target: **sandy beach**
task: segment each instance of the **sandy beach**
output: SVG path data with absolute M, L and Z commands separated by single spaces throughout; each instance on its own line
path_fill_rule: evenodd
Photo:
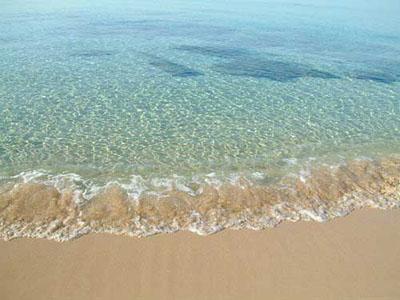
M 103 0 L 99 1 L 0 1 L 0 235 L 0 300 L 279 300 L 400 300 L 400 0 L 336 0 L 194 1 Z
M 73 241 L 62 243 L 47 240 L 21 239 L 8 242 L 0 241 L 0 298 L 4 300 L 11 299 L 400 299 L 400 210 L 385 211 L 368 209 L 354 213 L 347 217 L 336 219 L 327 223 L 303 222 L 291 224 L 283 224 L 277 228 L 263 231 L 227 231 L 205 237 L 183 232 L 175 234 L 160 235 L 141 239 L 101 234 L 92 234 Z

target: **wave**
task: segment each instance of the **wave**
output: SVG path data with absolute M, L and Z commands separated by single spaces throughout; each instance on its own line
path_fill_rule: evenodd
M 247 175 L 239 174 L 232 174 L 228 176 L 218 176 L 214 173 L 188 178 L 176 175 L 169 178 L 152 178 L 146 179 L 137 175 L 131 176 L 129 180 L 114 180 L 101 185 L 75 174 L 52 174 L 43 170 L 30 171 L 13 176 L 0 178 L 0 238 L 7 240 L 23 237 L 45 238 L 60 241 L 66 241 L 93 232 L 103 232 L 140 237 L 183 230 L 203 235 L 213 234 L 224 229 L 250 229 L 259 230 L 276 226 L 285 220 L 294 222 L 302 220 L 324 222 L 336 217 L 344 216 L 354 210 L 369 207 L 384 209 L 400 208 L 400 158 L 386 157 L 378 159 L 357 159 L 334 165 L 309 166 L 296 173 L 289 173 L 276 180 L 267 180 L 265 172 L 255 172 Z

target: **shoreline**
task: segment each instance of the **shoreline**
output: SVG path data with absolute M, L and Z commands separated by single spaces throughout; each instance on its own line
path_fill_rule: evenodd
M 400 158 L 385 158 L 378 160 L 354 160 L 338 166 L 322 166 L 302 172 L 293 177 L 289 175 L 276 182 L 269 184 L 255 183 L 240 177 L 231 182 L 215 185 L 209 184 L 197 185 L 199 192 L 194 194 L 184 191 L 178 183 L 160 194 L 155 194 L 144 189 L 139 198 L 135 198 L 135 192 L 125 189 L 123 185 L 113 184 L 104 187 L 91 197 L 84 199 L 84 194 L 71 187 L 61 187 L 53 182 L 30 181 L 0 186 L 0 238 L 7 240 L 20 237 L 32 237 L 54 239 L 60 241 L 70 240 L 91 233 L 111 233 L 142 237 L 155 234 L 182 231 L 192 231 L 204 236 L 226 229 L 262 229 L 274 227 L 285 221 L 312 220 L 322 222 L 346 215 L 356 210 L 369 207 L 387 209 L 400 207 Z
M 259 231 L 242 230 L 238 231 L 226 230 L 217 234 L 204 237 L 186 232 L 142 238 L 128 237 L 103 234 L 92 234 L 64 243 L 35 239 L 19 239 L 6 242 L 0 240 L 0 298 L 5 299 L 167 299 L 244 299 L 294 299 L 400 299 L 400 210 L 379 210 L 365 209 L 323 224 L 314 222 L 285 223 L 276 228 Z

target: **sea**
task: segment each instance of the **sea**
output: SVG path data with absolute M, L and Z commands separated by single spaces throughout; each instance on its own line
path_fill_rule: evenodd
M 0 238 L 36 237 L 65 241 L 93 232 L 106 232 L 140 237 L 183 230 L 206 235 L 226 229 L 261 229 L 273 227 L 285 221 L 327 221 L 365 207 L 387 209 L 400 208 L 400 0 L 230 0 L 132 0 L 64 1 L 24 0 L 0 0 Z

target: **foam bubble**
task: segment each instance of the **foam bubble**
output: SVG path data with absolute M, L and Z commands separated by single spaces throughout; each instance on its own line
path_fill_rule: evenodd
M 176 175 L 169 178 L 145 178 L 133 174 L 129 180 L 118 180 L 110 181 L 102 185 L 83 178 L 77 174 L 51 174 L 42 170 L 22 173 L 12 177 L 11 185 L 2 185 L 0 192 L 0 237 L 7 240 L 19 237 L 33 237 L 53 239 L 60 241 L 68 240 L 92 232 L 105 232 L 135 236 L 142 236 L 186 230 L 202 235 L 211 234 L 227 228 L 238 229 L 245 228 L 257 230 L 275 226 L 284 221 L 297 221 L 301 220 L 322 222 L 346 215 L 356 209 L 367 207 L 389 209 L 400 207 L 400 159 L 384 158 L 379 160 L 359 159 L 336 165 L 307 166 L 295 176 L 293 174 L 285 176 L 276 182 L 262 184 L 257 181 L 266 173 L 244 175 L 237 173 L 224 176 L 214 173 L 189 178 Z

